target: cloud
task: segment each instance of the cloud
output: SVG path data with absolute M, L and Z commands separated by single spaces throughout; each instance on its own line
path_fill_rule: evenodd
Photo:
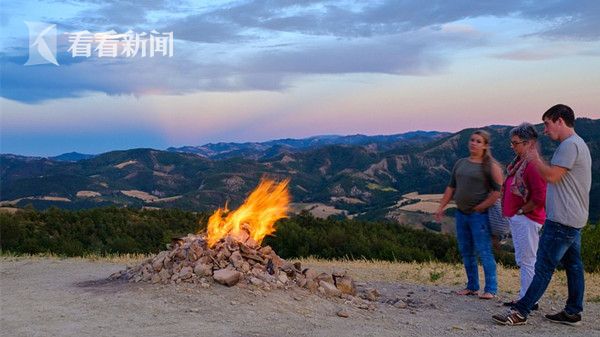
M 178 40 L 185 40 L 194 42 L 215 43 L 225 43 L 240 42 L 254 38 L 249 35 L 243 34 L 240 27 L 229 22 L 225 22 L 212 19 L 204 15 L 191 15 L 179 20 L 175 23 L 166 25 L 160 28 L 159 31 L 168 32 L 174 32 Z
M 201 91 L 285 90 L 299 77 L 314 74 L 377 73 L 405 75 L 427 75 L 437 73 L 444 69 L 449 62 L 444 56 L 445 49 L 470 47 L 485 43 L 485 39 L 471 31 L 466 33 L 440 30 L 426 29 L 419 32 L 408 34 L 392 35 L 376 38 L 347 39 L 325 38 L 318 41 L 299 41 L 293 45 L 285 44 L 268 48 L 243 49 L 231 51 L 235 57 L 220 57 L 221 51 L 201 53 L 188 46 L 176 51 L 173 58 L 157 56 L 153 58 L 78 58 L 70 62 L 62 61 L 74 59 L 67 53 L 58 58 L 61 66 L 42 66 L 26 67 L 22 65 L 23 56 L 2 60 L 4 85 L 2 96 L 9 99 L 30 103 L 38 103 L 55 98 L 79 97 L 90 92 L 101 92 L 111 95 L 182 94 Z
M 9 99 L 29 103 L 39 103 L 49 99 L 79 97 L 91 92 L 102 92 L 109 95 L 182 94 L 200 89 L 219 88 L 216 79 L 228 76 L 222 72 L 215 71 L 213 65 L 202 64 L 180 63 L 175 60 L 166 58 L 99 59 L 95 58 L 58 67 L 45 65 L 25 67 L 21 63 L 3 62 L 3 85 L 2 96 Z M 223 86 L 224 90 L 233 89 Z
M 524 8 L 521 14 L 523 17 L 548 23 L 548 27 L 530 35 L 556 39 L 589 40 L 596 40 L 600 39 L 600 2 L 593 0 L 577 0 L 573 1 L 556 1 L 537 3 L 532 3 Z
M 489 44 L 489 37 L 470 25 L 457 22 L 471 18 L 517 17 L 544 23 L 543 28 L 529 34 L 548 39 L 584 38 L 597 39 L 600 32 L 599 3 L 595 1 L 555 1 L 550 3 L 510 0 L 502 2 L 434 1 L 424 5 L 417 0 L 370 2 L 325 1 L 276 1 L 260 0 L 211 5 L 178 1 L 93 1 L 75 1 L 85 9 L 76 16 L 59 22 L 59 29 L 74 31 L 86 29 L 96 32 L 112 29 L 118 32 L 156 29 L 160 32 L 173 31 L 176 41 L 174 58 L 159 58 L 74 59 L 67 54 L 59 59 L 60 67 L 40 66 L 24 68 L 25 50 L 12 47 L 10 55 L 2 55 L 3 87 L 1 97 L 28 103 L 38 103 L 50 99 L 81 96 L 91 92 L 101 92 L 111 95 L 182 94 L 199 91 L 284 90 L 292 85 L 299 77 L 316 74 L 374 73 L 402 75 L 428 75 L 440 73 L 451 63 L 453 52 Z M 493 54 L 494 57 L 518 60 L 536 60 L 552 57 L 546 50 L 525 49 Z

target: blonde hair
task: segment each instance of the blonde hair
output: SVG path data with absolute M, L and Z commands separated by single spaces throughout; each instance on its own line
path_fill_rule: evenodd
M 478 129 L 471 134 L 474 135 L 478 135 L 482 137 L 487 148 L 484 151 L 482 162 L 482 165 L 486 173 L 491 173 L 491 167 L 493 162 L 496 162 L 495 158 L 492 156 L 491 149 L 490 140 L 491 142 L 491 137 L 490 133 L 482 129 Z

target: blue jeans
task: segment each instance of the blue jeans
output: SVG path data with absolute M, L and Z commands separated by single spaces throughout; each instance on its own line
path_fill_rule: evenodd
M 542 230 L 537 253 L 537 257 L 535 265 L 535 274 L 531 283 L 524 297 L 515 304 L 514 308 L 526 317 L 530 313 L 533 306 L 542 297 L 550 282 L 553 274 L 560 261 L 566 271 L 568 286 L 568 298 L 564 310 L 569 314 L 576 314 L 583 311 L 584 283 L 584 270 L 581 255 L 581 230 L 567 226 L 548 220 L 546 220 Z
M 478 255 L 483 266 L 485 277 L 485 292 L 493 294 L 497 294 L 497 287 L 496 264 L 493 254 L 491 236 L 487 212 L 482 213 L 476 212 L 470 214 L 466 214 L 458 210 L 456 212 L 456 228 L 459 250 L 462 257 L 468 280 L 467 289 L 475 291 L 479 291 L 479 282 L 477 258 L 476 254 Z

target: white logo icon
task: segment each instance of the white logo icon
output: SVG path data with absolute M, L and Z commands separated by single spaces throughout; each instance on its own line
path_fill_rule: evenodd
M 25 23 L 28 27 L 29 31 L 29 58 L 25 65 L 34 65 L 51 63 L 59 67 L 59 65 L 56 59 L 57 34 L 56 25 L 40 22 L 31 22 L 25 21 Z

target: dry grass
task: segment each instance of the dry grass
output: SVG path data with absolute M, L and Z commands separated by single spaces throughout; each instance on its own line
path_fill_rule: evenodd
M 114 263 L 128 265 L 134 265 L 153 255 L 139 254 L 111 254 L 103 256 L 96 254 L 91 254 L 80 257 L 65 257 L 50 253 L 38 254 L 22 254 L 16 255 L 9 253 L 3 252 L 0 257 L 0 261 L 9 261 L 32 260 L 55 259 L 62 260 L 69 259 L 83 261 Z
M 304 267 L 310 267 L 320 271 L 330 272 L 334 269 L 347 269 L 355 280 L 367 282 L 368 281 L 401 282 L 414 284 L 433 285 L 442 285 L 462 289 L 466 281 L 464 270 L 462 264 L 451 264 L 435 262 L 419 263 L 340 259 L 336 260 L 328 260 L 312 258 L 298 259 Z M 96 262 L 105 262 L 129 265 L 134 265 L 153 255 L 135 254 L 128 254 L 101 256 L 92 254 L 82 257 L 68 258 Z M 500 292 L 517 295 L 519 282 L 519 270 L 498 265 L 497 271 Z M 554 274 L 553 278 L 545 295 L 555 299 L 560 298 L 564 300 L 567 296 L 567 283 L 565 271 L 559 271 Z M 585 273 L 586 282 L 585 297 L 586 301 L 600 302 L 600 273 Z M 31 255 L 12 255 L 4 253 L 0 257 L 0 261 L 11 261 L 29 259 L 65 259 L 67 258 L 51 254 Z M 483 271 L 480 266 L 480 278 L 483 278 Z
M 92 198 L 101 196 L 101 193 L 94 191 L 85 190 L 81 190 L 76 193 L 76 197 L 79 198 Z
M 139 199 L 144 201 L 145 202 L 154 202 L 160 198 L 146 192 L 138 190 L 121 190 L 120 192 L 125 195 L 131 197 Z
M 458 290 L 463 288 L 466 282 L 466 277 L 462 264 L 451 264 L 434 262 L 424 263 L 417 263 L 359 260 L 327 260 L 309 258 L 299 260 L 305 266 L 310 266 L 323 271 L 330 271 L 334 269 L 347 269 L 356 280 L 365 281 L 381 281 L 433 285 L 441 285 L 454 287 Z M 497 271 L 498 275 L 498 285 L 501 292 L 517 295 L 519 288 L 519 270 L 498 265 Z M 554 298 L 567 298 L 567 283 L 565 271 L 557 271 L 554 276 L 545 295 Z M 585 277 L 586 283 L 585 295 L 587 301 L 600 302 L 600 273 L 586 273 Z M 480 266 L 480 283 L 483 284 L 483 271 Z

